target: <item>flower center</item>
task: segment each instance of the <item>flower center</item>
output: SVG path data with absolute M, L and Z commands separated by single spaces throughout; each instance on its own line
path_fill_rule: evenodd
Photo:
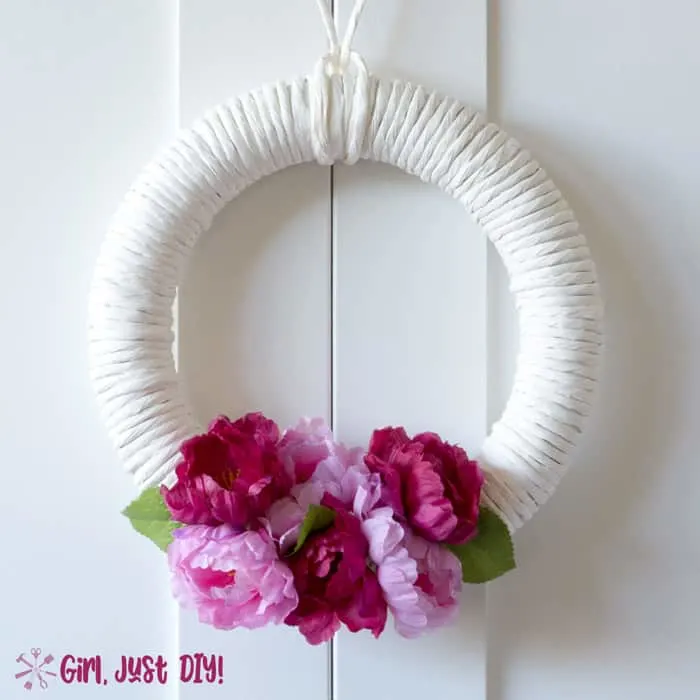
M 213 569 L 197 569 L 195 568 L 192 573 L 196 584 L 203 588 L 211 588 L 224 589 L 235 584 L 236 576 L 236 570 L 225 571 Z
M 229 468 L 222 471 L 219 477 L 221 486 L 227 490 L 231 490 L 235 481 L 240 475 L 240 469 L 233 469 Z

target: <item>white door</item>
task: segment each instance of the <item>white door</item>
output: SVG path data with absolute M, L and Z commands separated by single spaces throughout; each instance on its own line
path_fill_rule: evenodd
M 69 0 L 64 3 L 0 0 L 0 200 L 6 224 L 0 234 L 2 437 L 7 473 L 0 504 L 14 534 L 8 534 L 0 636 L 3 698 L 30 697 L 14 677 L 18 652 L 40 644 L 59 653 L 101 654 L 112 667 L 123 654 L 200 652 L 224 656 L 224 684 L 164 684 L 106 685 L 103 697 L 352 700 L 370 698 L 510 700 L 697 700 L 700 696 L 700 611 L 700 536 L 698 451 L 700 319 L 699 260 L 700 100 L 695 93 L 700 71 L 700 5 L 689 0 L 588 0 L 369 0 L 354 45 L 376 74 L 407 78 L 487 111 L 538 158 L 573 205 L 597 262 L 607 306 L 604 372 L 597 407 L 568 474 L 553 500 L 516 537 L 517 571 L 485 588 L 467 588 L 458 625 L 418 641 L 403 641 L 391 629 L 377 642 L 367 634 L 341 633 L 331 645 L 310 648 L 294 628 L 219 633 L 173 607 L 162 561 L 150 543 L 135 536 L 118 512 L 134 494 L 103 435 L 87 383 L 84 319 L 92 266 L 108 217 L 143 161 L 207 107 L 258 85 L 307 73 L 327 47 L 314 0 Z M 363 444 L 374 427 L 390 424 L 435 431 L 475 452 L 509 394 L 518 339 L 515 318 L 501 264 L 481 233 L 451 198 L 390 168 L 361 163 L 355 166 L 301 166 L 261 181 L 227 207 L 198 247 L 179 297 L 179 365 L 200 420 L 260 409 L 285 425 L 304 415 L 324 416 L 345 442 Z M 57 684 L 49 692 L 67 698 L 92 689 Z M 351 0 L 334 1 L 341 27 L 347 19 Z

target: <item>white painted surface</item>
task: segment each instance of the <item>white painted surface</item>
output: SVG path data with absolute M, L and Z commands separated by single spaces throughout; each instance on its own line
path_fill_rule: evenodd
M 20 653 L 39 646 L 46 654 L 103 655 L 105 664 L 115 665 L 121 655 L 174 651 L 175 608 L 166 595 L 167 575 L 149 542 L 130 533 L 120 510 L 137 492 L 124 476 L 98 419 L 87 372 L 86 303 L 94 262 L 108 219 L 145 160 L 172 137 L 176 123 L 174 80 L 174 17 L 168 0 L 121 0 L 115 2 L 27 0 L 20 3 L 0 1 L 0 262 L 0 325 L 3 340 L 0 344 L 0 437 L 3 460 L 0 511 L 3 522 L 0 591 L 0 698 L 11 700 L 31 696 L 13 675 L 23 668 L 14 661 Z M 172 687 L 123 687 L 113 684 L 99 689 L 66 685 L 46 690 L 55 698 L 87 697 L 155 699 L 172 697 Z
M 330 418 L 330 180 L 328 168 L 299 166 L 264 180 L 243 193 L 222 212 L 196 252 L 187 283 L 183 286 L 179 304 L 180 331 L 179 360 L 198 417 L 204 424 L 221 412 L 233 418 L 258 409 L 286 426 L 306 413 Z M 180 0 L 181 114 L 184 124 L 211 105 L 264 83 L 307 73 L 325 47 L 318 13 L 313 2 L 278 3 L 274 0 Z M 194 615 L 180 615 L 180 644 L 185 649 L 225 654 L 226 682 L 244 700 L 264 700 L 287 695 L 291 686 L 299 699 L 320 700 L 327 697 L 329 649 L 307 646 L 295 628 L 282 627 L 233 635 L 200 625 Z M 221 696 L 219 686 L 183 686 L 181 700 Z M 279 660 L 275 674 L 270 672 L 263 660 L 272 656 Z
M 520 571 L 489 590 L 490 688 L 498 700 L 653 700 L 660 697 L 688 700 L 700 698 L 700 610 L 696 601 L 700 583 L 700 472 L 697 468 L 700 409 L 700 296 L 699 291 L 700 145 L 696 132 L 700 111 L 696 87 L 700 70 L 699 3 L 681 1 L 561 2 L 557 0 L 517 0 L 501 3 L 500 62 L 492 96 L 502 125 L 528 144 L 569 197 L 597 259 L 607 306 L 607 347 L 599 406 L 571 472 L 551 502 L 518 537 Z
M 404 425 L 411 434 L 432 429 L 475 455 L 486 433 L 486 240 L 457 201 L 388 166 L 362 163 L 335 167 L 334 209 L 335 269 L 335 424 L 341 438 L 351 444 L 366 444 L 373 429 L 389 425 Z M 368 634 L 340 633 L 336 646 L 336 697 L 340 700 L 361 700 L 369 696 L 418 700 L 429 693 L 442 698 L 485 698 L 485 650 L 484 589 L 473 587 L 465 592 L 458 626 L 410 643 L 395 634 L 391 620 L 383 637 L 375 643 Z M 387 76 L 405 76 L 482 108 L 486 106 L 486 1 L 442 0 L 442 14 L 417 1 L 393 0 L 369 4 L 356 44 L 371 70 Z M 350 9 L 343 7 L 340 16 L 343 27 Z M 440 37 L 440 41 L 422 42 L 424 36 Z
M 700 319 L 698 291 L 700 148 L 694 135 L 700 104 L 693 90 L 700 67 L 700 6 L 692 2 L 515 0 L 491 3 L 490 51 L 486 47 L 485 0 L 370 0 L 357 40 L 373 71 L 419 81 L 483 107 L 535 153 L 574 206 L 596 257 L 607 302 L 608 347 L 599 407 L 568 477 L 551 503 L 517 537 L 520 571 L 484 590 L 469 591 L 459 627 L 418 643 L 343 634 L 334 649 L 336 699 L 425 697 L 507 700 L 698 698 L 700 617 L 693 594 L 700 583 L 700 518 L 697 512 Z M 85 313 L 91 270 L 107 220 L 138 169 L 174 132 L 209 104 L 267 81 L 308 71 L 325 45 L 312 0 L 25 1 L 0 0 L 0 203 L 5 222 L 0 237 L 0 354 L 2 449 L 5 465 L 0 501 L 6 527 L 0 609 L 0 698 L 29 697 L 14 678 L 17 654 L 37 645 L 52 653 L 102 654 L 113 663 L 122 654 L 174 651 L 178 633 L 181 651 L 219 651 L 227 656 L 225 688 L 183 687 L 179 697 L 327 699 L 329 650 L 308 648 L 294 630 L 227 634 L 206 629 L 172 609 L 162 562 L 150 543 L 132 535 L 118 511 L 135 493 L 118 466 L 97 420 L 86 372 Z M 332 241 L 330 172 L 320 167 L 301 167 L 259 184 L 226 209 L 198 251 L 182 294 L 180 362 L 201 417 L 261 408 L 285 423 L 303 412 L 331 415 L 331 280 L 335 291 L 335 419 L 343 439 L 366 440 L 370 428 L 389 422 L 436 429 L 474 449 L 507 396 L 516 341 L 512 313 L 498 264 L 455 202 L 390 170 L 364 165 L 335 169 Z M 99 696 L 157 699 L 179 696 L 175 684 L 104 688 Z M 95 697 L 94 687 L 52 687 L 52 697 Z M 276 674 L 265 660 L 273 653 Z

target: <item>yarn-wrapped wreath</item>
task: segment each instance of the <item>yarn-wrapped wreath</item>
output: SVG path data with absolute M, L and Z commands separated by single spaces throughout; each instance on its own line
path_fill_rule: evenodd
M 566 201 L 538 163 L 513 139 L 470 107 L 401 80 L 386 81 L 369 74 L 361 57 L 349 49 L 364 2 L 356 4 L 344 40 L 340 42 L 325 2 L 320 2 L 331 48 L 310 76 L 266 86 L 212 108 L 142 171 L 116 212 L 99 256 L 90 296 L 89 365 L 103 420 L 126 468 L 146 494 L 171 493 L 181 480 L 203 430 L 196 422 L 184 394 L 173 360 L 173 302 L 191 251 L 221 209 L 253 182 L 292 165 L 315 161 L 326 165 L 364 160 L 390 164 L 440 188 L 461 203 L 490 239 L 504 262 L 519 315 L 520 345 L 512 394 L 477 457 L 482 483 L 480 505 L 514 531 L 529 519 L 556 489 L 592 404 L 602 344 L 602 308 L 595 268 L 586 242 Z M 206 433 L 239 445 L 242 433 L 260 444 L 258 428 L 237 430 L 267 420 L 255 414 L 235 423 L 217 423 Z M 311 534 L 328 526 L 328 514 L 319 501 L 296 526 L 308 527 L 295 549 Z M 214 517 L 211 502 L 190 526 L 222 525 L 226 536 L 237 537 L 225 517 Z M 200 610 L 200 618 L 220 626 L 257 626 L 257 622 L 224 620 L 218 612 Z M 372 497 L 378 506 L 391 504 L 383 481 L 355 488 L 380 488 Z M 418 526 L 401 504 L 394 521 L 409 530 Z M 210 487 L 230 487 L 241 471 L 237 465 Z M 247 486 L 257 494 L 275 480 L 268 474 Z M 325 433 L 314 440 L 336 455 L 336 443 Z M 145 504 L 127 513 L 136 524 Z M 146 504 L 148 512 L 162 511 L 162 502 Z M 452 482 L 446 480 L 440 493 L 448 497 Z M 326 631 L 309 642 L 325 641 Z M 379 468 L 369 476 L 387 476 Z M 255 529 L 246 521 L 246 536 Z M 267 553 L 268 542 L 257 544 Z

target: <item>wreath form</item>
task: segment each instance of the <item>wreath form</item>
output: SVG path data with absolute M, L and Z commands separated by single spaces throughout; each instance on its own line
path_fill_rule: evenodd
M 485 476 L 483 500 L 514 531 L 530 518 L 555 490 L 592 404 L 602 346 L 602 307 L 595 268 L 586 242 L 566 201 L 538 163 L 512 138 L 473 109 L 402 80 L 385 81 L 370 75 L 358 54 L 338 46 L 319 62 L 312 76 L 267 86 L 214 107 L 141 172 L 117 211 L 99 256 L 90 299 L 90 369 L 104 422 L 126 468 L 140 487 L 172 482 L 182 442 L 201 431 L 186 400 L 173 360 L 173 303 L 193 247 L 219 211 L 246 188 L 267 175 L 300 163 L 355 163 L 360 159 L 389 164 L 436 186 L 462 203 L 492 242 L 505 264 L 519 316 L 520 344 L 513 389 L 502 416 L 493 426 L 477 458 Z

